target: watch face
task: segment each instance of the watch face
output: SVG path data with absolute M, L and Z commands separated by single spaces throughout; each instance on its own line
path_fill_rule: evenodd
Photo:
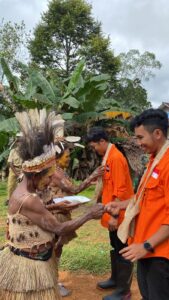
M 153 253 L 154 251 L 154 250 L 149 242 L 144 242 L 144 248 L 148 251 Z
M 151 247 L 149 243 L 147 242 L 145 242 L 144 245 L 145 248 L 148 249 Z

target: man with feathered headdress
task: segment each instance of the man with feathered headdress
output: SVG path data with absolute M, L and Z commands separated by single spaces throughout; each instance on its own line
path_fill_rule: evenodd
M 99 167 L 87 178 L 81 184 L 77 185 L 74 184 L 71 179 L 66 172 L 70 162 L 70 152 L 69 148 L 75 147 L 76 146 L 85 148 L 80 143 L 79 145 L 80 137 L 74 136 L 64 136 L 64 122 L 60 114 L 57 118 L 62 121 L 59 127 L 55 129 L 54 140 L 54 144 L 60 148 L 61 152 L 56 151 L 56 170 L 52 178 L 50 186 L 44 192 L 40 193 L 42 197 L 47 209 L 51 211 L 58 221 L 62 223 L 71 220 L 71 212 L 73 209 L 78 207 L 78 204 L 72 204 L 71 202 L 63 200 L 57 204 L 54 204 L 53 198 L 61 198 L 70 195 L 75 195 L 89 186 L 90 186 L 93 181 L 94 180 L 103 174 L 103 167 Z M 62 252 L 63 245 L 68 243 L 77 236 L 75 232 L 71 232 L 57 241 L 55 249 L 56 260 L 59 262 Z M 63 284 L 59 282 L 59 290 L 62 297 L 70 295 L 70 291 L 65 288 Z M 58 268 L 57 270 L 57 277 L 58 275 Z
M 35 109 L 28 112 L 17 113 L 16 117 L 20 125 L 23 135 L 20 142 L 19 149 L 20 156 L 23 160 L 22 169 L 24 175 L 22 180 L 17 186 L 9 200 L 8 221 L 7 246 L 0 254 L 0 299 L 26 300 L 59 300 L 60 296 L 58 292 L 56 274 L 55 275 L 56 265 L 56 261 L 52 255 L 55 242 L 55 236 L 61 237 L 66 235 L 75 230 L 91 219 L 97 219 L 101 217 L 104 209 L 102 205 L 96 205 L 90 208 L 87 213 L 77 219 L 60 224 L 56 219 L 46 208 L 42 200 L 36 192 L 45 190 L 51 181 L 55 170 L 55 153 L 61 151 L 59 147 L 51 143 L 53 140 L 53 126 L 56 116 L 54 112 L 47 114 L 45 110 L 39 112 Z M 56 120 L 55 127 L 59 126 L 60 121 Z

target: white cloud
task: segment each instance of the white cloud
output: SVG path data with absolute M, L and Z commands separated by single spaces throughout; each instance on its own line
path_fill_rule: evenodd
M 169 42 L 168 38 L 169 34 L 169 26 L 167 26 L 169 17 L 169 0 L 96 0 L 87 0 L 93 5 L 93 15 L 97 20 L 102 22 L 103 32 L 111 37 L 111 43 L 115 53 L 126 52 L 130 49 L 138 49 L 142 52 L 147 51 L 154 52 L 157 58 L 163 65 L 162 69 L 156 72 L 156 78 L 145 84 L 148 91 L 149 98 L 156 107 L 163 101 L 169 101 L 169 86 L 168 82 L 169 74 L 168 64 Z M 0 0 L 0 18 L 4 17 L 5 21 L 10 20 L 14 22 L 24 21 L 28 29 L 32 29 L 40 21 L 41 13 L 47 9 L 48 1 L 44 0 Z
M 5 22 L 9 20 L 15 22 L 21 22 L 23 19 L 28 29 L 32 29 L 38 22 L 40 18 L 42 12 L 47 9 L 47 1 L 45 0 L 23 0 L 25 1 L 19 0 L 0 0 L 0 17 L 5 19 Z
M 105 0 L 103 5 L 103 0 L 91 0 L 90 2 L 93 6 L 94 16 L 102 22 L 104 32 L 111 36 L 112 47 L 115 51 L 115 55 L 121 52 L 126 52 L 130 49 L 138 49 L 142 52 L 147 51 L 153 52 L 163 65 L 161 69 L 155 72 L 156 76 L 157 77 L 144 84 L 148 91 L 148 95 L 150 100 L 154 106 L 158 106 L 163 101 L 169 101 L 169 73 L 168 64 L 169 42 L 168 38 L 169 34 L 169 26 L 167 26 L 169 17 L 169 0 L 119 0 Z

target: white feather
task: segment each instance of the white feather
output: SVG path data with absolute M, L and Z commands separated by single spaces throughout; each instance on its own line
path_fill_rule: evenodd
M 32 130 L 32 125 L 31 127 L 30 119 L 27 113 L 28 112 L 16 112 L 15 115 L 16 118 L 19 123 L 22 130 L 25 134 L 28 134 L 29 131 Z
M 68 136 L 64 138 L 66 139 L 65 140 L 68 142 L 73 142 L 71 143 L 79 142 L 81 138 L 77 136 Z
M 28 113 L 32 127 L 33 128 L 38 128 L 40 123 L 39 117 L 39 113 L 37 108 L 33 109 L 30 109 L 28 112 Z
M 40 109 L 39 116 L 39 123 L 41 127 L 44 126 L 44 125 L 46 121 L 47 116 L 47 112 L 45 108 L 44 107 L 41 111 Z

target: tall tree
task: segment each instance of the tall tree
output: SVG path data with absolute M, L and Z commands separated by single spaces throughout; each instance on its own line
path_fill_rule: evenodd
M 13 23 L 9 21 L 5 22 L 2 18 L 0 25 L 0 58 L 3 57 L 8 63 L 12 69 L 16 69 L 16 61 L 19 60 L 25 60 L 27 54 L 29 53 L 26 54 L 26 47 L 27 41 L 29 38 L 30 34 L 26 32 L 26 28 L 24 22 L 18 23 Z M 2 69 L 0 69 L 0 81 L 2 81 L 3 75 Z
M 101 24 L 93 19 L 91 11 L 93 7 L 84 0 L 52 0 L 49 4 L 47 12 L 42 15 L 42 19 L 40 23 L 36 28 L 34 32 L 34 38 L 31 40 L 29 48 L 32 56 L 32 60 L 45 68 L 47 67 L 51 67 L 57 70 L 60 75 L 67 77 L 71 74 L 77 63 L 82 57 L 85 57 L 88 70 L 94 73 L 109 73 L 113 79 L 116 75 L 119 67 L 119 58 L 115 57 L 112 50 L 110 48 L 110 42 L 109 38 L 105 38 L 101 29 Z
M 156 59 L 155 54 L 147 51 L 141 54 L 138 49 L 132 49 L 126 53 L 121 53 L 119 56 L 121 61 L 120 70 L 118 76 L 118 82 L 114 94 L 114 98 L 120 102 L 123 107 L 129 109 L 133 109 L 138 112 L 142 111 L 142 110 L 150 107 L 152 105 L 148 99 L 147 91 L 143 86 L 144 81 L 150 80 L 150 78 L 154 77 L 154 70 L 161 68 L 161 63 Z
M 139 113 L 145 109 L 150 108 L 151 104 L 148 98 L 147 92 L 145 88 L 141 85 L 141 83 L 139 79 L 132 80 L 127 78 L 126 77 L 123 81 L 121 80 L 117 86 L 116 91 L 114 97 L 123 108 L 124 109 L 129 110 L 135 113 Z
M 126 53 L 121 53 L 120 55 L 121 65 L 120 67 L 119 78 L 125 79 L 123 78 L 128 78 L 132 80 L 138 79 L 141 81 L 146 80 L 147 82 L 150 78 L 155 76 L 153 72 L 153 70 L 158 69 L 160 69 L 162 65 L 161 64 L 156 58 L 155 54 L 151 52 L 145 51 L 144 53 L 140 54 L 139 50 L 135 49 L 131 49 Z

